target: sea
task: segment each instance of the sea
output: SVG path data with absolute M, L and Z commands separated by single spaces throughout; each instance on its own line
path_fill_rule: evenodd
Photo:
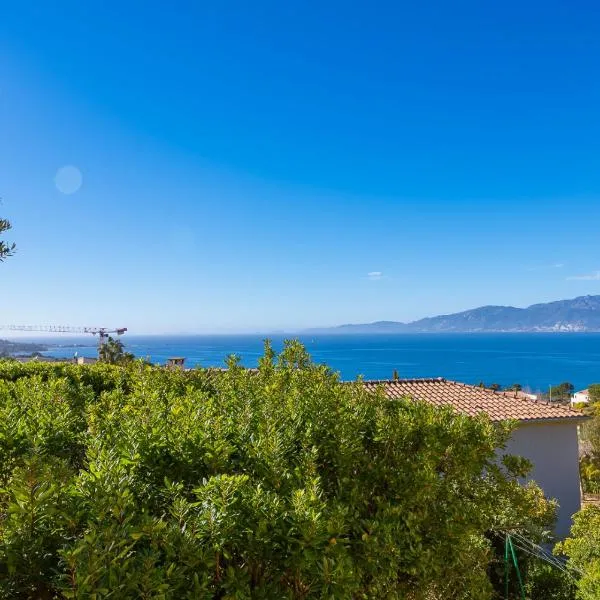
M 255 367 L 262 353 L 265 336 L 270 338 L 275 349 L 280 351 L 285 339 L 300 339 L 316 363 L 325 363 L 345 380 L 352 380 L 359 376 L 369 379 L 391 379 L 395 370 L 401 378 L 440 377 L 472 384 L 483 382 L 488 385 L 495 383 L 506 386 L 518 383 L 533 392 L 545 391 L 551 385 L 569 381 L 579 390 L 600 381 L 600 333 L 472 333 L 468 334 L 423 334 L 277 335 L 217 335 L 139 336 L 126 334 L 121 339 L 128 351 L 162 365 L 170 357 L 185 357 L 187 367 L 224 366 L 226 358 L 232 354 L 237 355 L 244 366 Z M 98 353 L 94 338 L 75 339 L 71 338 L 36 339 L 56 345 L 44 354 L 71 359 L 76 352 L 79 356 L 95 357 Z

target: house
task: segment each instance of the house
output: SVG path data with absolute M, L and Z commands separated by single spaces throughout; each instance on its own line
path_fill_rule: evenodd
M 589 389 L 585 389 L 574 393 L 571 399 L 571 404 L 573 405 L 581 403 L 585 404 L 589 404 Z
M 98 362 L 97 358 L 78 356 L 75 359 L 76 364 L 81 365 L 90 364 L 94 364 Z
M 509 419 L 519 421 L 507 445 L 506 452 L 525 457 L 532 462 L 533 468 L 528 478 L 536 481 L 548 497 L 557 499 L 559 506 L 556 533 L 561 539 L 570 532 L 572 514 L 580 510 L 581 500 L 579 470 L 578 425 L 588 418 L 580 412 L 568 406 L 547 403 L 531 399 L 528 394 L 513 391 L 501 392 L 438 378 L 430 379 L 406 379 L 375 381 L 365 381 L 366 387 L 374 389 L 381 385 L 390 399 L 407 397 L 439 406 L 449 405 L 459 412 L 472 416 L 485 413 L 495 422 Z
M 177 368 L 182 370 L 184 369 L 185 357 L 172 357 L 167 359 L 166 367 L 170 368 Z

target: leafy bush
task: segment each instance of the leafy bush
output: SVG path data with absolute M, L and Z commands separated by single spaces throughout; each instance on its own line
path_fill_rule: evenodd
M 494 560 L 490 532 L 510 529 L 541 530 L 552 520 L 554 508 L 536 486 L 520 487 L 515 477 L 523 471 L 522 461 L 508 459 L 499 467 L 496 451 L 505 444 L 511 428 L 408 400 L 388 401 L 382 393 L 369 394 L 360 383 L 342 384 L 326 367 L 313 365 L 301 345 L 290 342 L 278 358 L 267 345 L 258 373 L 243 369 L 232 359 L 227 370 L 170 371 L 136 363 L 127 366 L 0 363 L 0 595 L 5 598 L 207 598 L 329 598 L 486 599 L 493 595 L 489 571 Z
M 539 560 L 531 560 L 524 574 L 526 582 L 525 586 L 527 595 L 530 600 L 574 600 L 576 597 L 576 579 L 574 573 L 564 572 L 538 559 Z
M 591 405 L 598 403 L 600 400 L 600 384 L 593 384 L 588 387 L 589 396 L 589 401 Z
M 556 547 L 555 552 L 564 554 L 569 557 L 568 564 L 572 570 L 581 573 L 581 577 L 578 583 L 578 599 L 583 600 L 597 600 L 600 596 L 600 506 L 588 506 L 574 516 L 574 521 L 570 537 Z
M 585 410 L 593 418 L 580 427 L 580 441 L 582 441 L 588 450 L 580 459 L 580 474 L 583 492 L 591 494 L 596 494 L 600 493 L 600 404 L 594 403 Z M 590 394 L 592 390 L 595 386 L 590 386 Z
M 579 466 L 582 491 L 586 494 L 596 494 L 600 493 L 600 458 L 595 453 L 592 455 L 587 454 L 581 457 Z

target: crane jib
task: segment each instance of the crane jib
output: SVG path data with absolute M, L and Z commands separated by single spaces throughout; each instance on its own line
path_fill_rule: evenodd
M 0 325 L 0 330 L 48 333 L 65 333 L 98 335 L 99 339 L 99 350 L 106 342 L 111 334 L 121 335 L 128 331 L 126 327 L 112 329 L 100 327 L 83 327 L 55 325 Z
M 73 326 L 51 325 L 0 325 L 0 330 L 21 331 L 41 332 L 62 333 L 77 333 L 99 335 L 104 335 L 113 334 L 121 335 L 127 332 L 127 328 L 116 328 L 112 329 L 100 327 L 81 327 Z

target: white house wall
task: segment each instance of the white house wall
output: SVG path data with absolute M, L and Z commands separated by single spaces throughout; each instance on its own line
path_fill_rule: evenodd
M 525 457 L 533 463 L 533 468 L 527 479 L 534 479 L 544 491 L 547 497 L 554 498 L 560 503 L 555 533 L 561 538 L 567 536 L 570 530 L 573 514 L 580 510 L 580 486 L 578 466 L 579 455 L 578 448 L 577 422 L 567 422 L 532 424 L 524 424 L 514 431 L 505 452 Z
M 573 396 L 572 400 L 572 404 L 583 403 L 589 403 L 589 398 L 588 394 L 580 393 L 575 393 Z

